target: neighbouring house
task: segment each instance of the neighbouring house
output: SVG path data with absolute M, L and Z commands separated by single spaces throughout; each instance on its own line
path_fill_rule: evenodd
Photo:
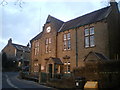
M 17 67 L 29 66 L 27 65 L 29 65 L 30 57 L 30 49 L 29 44 L 26 46 L 21 45 L 12 43 L 12 39 L 11 38 L 8 40 L 8 44 L 3 48 L 2 53 L 5 57 L 6 55 L 7 60 L 10 61 L 10 60 L 15 63 L 16 62 L 17 63 Z M 4 62 L 4 59 L 1 61 Z
M 101 9 L 95 11 L 65 22 L 62 21 L 54 17 L 49 15 L 47 19 L 45 24 L 44 24 L 42 32 L 41 32 L 30 41 L 31 43 L 31 59 L 30 63 L 31 67 L 31 72 L 39 72 L 39 71 L 47 73 L 51 73 L 53 75 L 50 77 L 54 77 L 54 74 L 60 74 L 60 73 L 64 74 L 68 74 L 72 73 L 73 69 L 77 67 L 81 67 L 84 66 L 84 61 L 93 60 L 97 60 L 100 58 L 102 61 L 107 60 L 119 60 L 120 58 L 120 41 L 119 43 L 120 35 L 119 36 L 120 28 L 120 14 L 118 8 L 117 2 L 110 2 L 110 6 L 105 7 Z

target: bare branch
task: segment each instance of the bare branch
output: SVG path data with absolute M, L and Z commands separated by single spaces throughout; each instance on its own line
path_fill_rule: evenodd
M 4 0 L 2 0 L 2 3 L 1 1 L 0 5 L 4 6 L 8 4 L 8 2 Z
M 22 8 L 22 4 L 23 4 L 25 3 L 21 0 L 17 0 L 15 3 L 15 5 L 19 5 L 20 8 Z

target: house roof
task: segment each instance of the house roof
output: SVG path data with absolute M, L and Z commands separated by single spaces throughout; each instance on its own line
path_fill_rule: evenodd
M 50 15 L 48 15 L 48 17 L 46 21 L 46 25 L 47 23 L 51 23 L 57 31 L 57 33 L 59 29 L 60 29 L 64 22 Z
M 107 16 L 110 14 L 111 10 L 111 7 L 109 6 L 104 8 L 103 8 L 93 12 L 87 14 L 76 18 L 71 20 L 64 23 L 62 27 L 59 31 L 60 32 L 67 31 L 65 30 L 71 29 L 85 25 L 93 23 L 104 19 L 108 17 Z
M 57 31 L 57 33 L 59 29 L 60 29 L 64 22 L 50 15 L 48 15 L 48 17 L 46 21 L 46 24 L 51 23 L 53 26 L 54 24 L 54 27 Z M 32 42 L 33 40 L 37 40 L 41 38 L 43 32 L 41 32 L 38 34 L 32 39 L 29 41 Z
M 104 19 L 107 18 L 107 17 L 110 13 L 112 9 L 111 8 L 110 6 L 103 8 L 87 14 L 76 18 L 66 22 L 64 22 L 50 15 L 48 17 L 45 24 L 51 23 L 57 31 L 57 32 L 61 32 L 71 29 L 85 25 L 93 23 Z M 29 41 L 32 42 L 34 40 L 36 40 L 40 38 L 42 34 L 42 32 L 37 35 L 31 40 Z
M 59 59 L 61 58 L 53 58 L 52 56 L 52 60 L 56 63 L 54 64 L 63 64 L 61 60 Z
M 84 62 L 88 57 L 88 56 L 92 54 L 96 56 L 99 60 L 103 61 L 107 61 L 111 60 L 101 53 L 95 52 L 90 51 L 92 52 L 89 52 L 87 56 L 85 57 Z
M 109 60 L 106 56 L 100 53 L 94 52 L 97 57 L 102 60 Z
M 26 46 L 16 44 L 12 43 L 12 44 L 16 49 L 21 51 L 30 52 L 30 48 Z
M 35 36 L 35 37 L 30 40 L 31 43 L 33 40 L 39 40 L 37 39 L 41 38 L 43 32 L 40 32 L 40 33 Z

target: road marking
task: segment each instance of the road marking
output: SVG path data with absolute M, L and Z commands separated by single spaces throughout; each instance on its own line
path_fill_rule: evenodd
M 6 74 L 5 75 L 7 79 L 7 82 L 10 86 L 19 90 L 24 90 L 17 87 L 18 86 L 13 85 Z

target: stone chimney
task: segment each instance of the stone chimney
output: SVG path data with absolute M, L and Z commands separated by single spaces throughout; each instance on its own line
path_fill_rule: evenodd
M 116 6 L 117 4 L 118 3 L 114 0 L 110 0 L 110 5 L 112 6 Z
M 116 12 L 117 14 L 119 12 L 118 5 L 118 3 L 114 0 L 110 0 L 110 5 L 112 9 L 112 11 Z
M 30 46 L 28 42 L 27 47 L 29 47 Z
M 8 41 L 8 45 L 11 45 L 12 43 L 12 39 L 11 37 Z

